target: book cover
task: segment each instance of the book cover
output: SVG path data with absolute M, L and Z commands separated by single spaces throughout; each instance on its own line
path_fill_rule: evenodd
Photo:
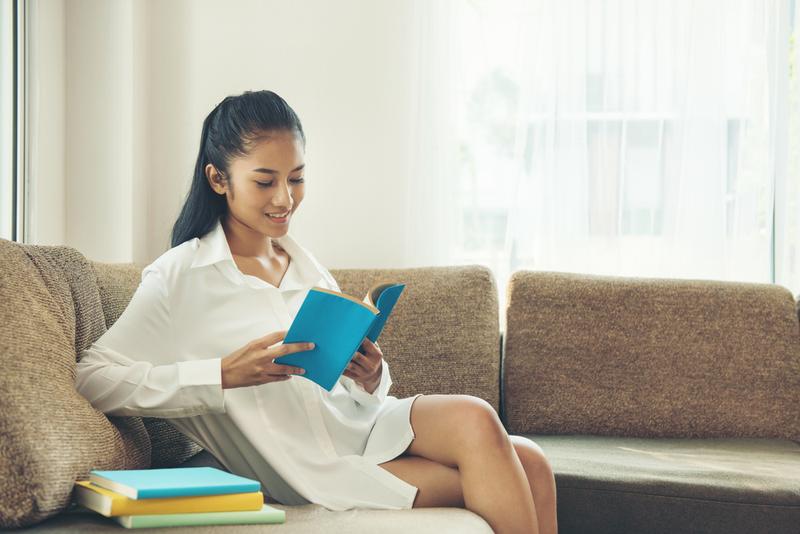
M 145 499 L 133 499 L 85 480 L 76 482 L 73 493 L 75 502 L 102 515 L 107 516 L 182 513 L 237 511 L 256 511 L 261 509 L 264 503 L 264 497 L 261 491 L 245 493 Z
M 199 513 L 173 514 L 139 515 L 131 515 L 115 516 L 111 518 L 126 528 L 138 528 L 203 525 L 254 524 L 285 523 L 285 511 L 265 504 L 260 510 L 252 511 L 217 512 Z
M 390 282 L 380 282 L 371 286 L 363 300 L 342 293 L 319 287 L 310 289 L 284 337 L 283 343 L 306 342 L 316 343 L 313 349 L 276 358 L 277 363 L 305 368 L 305 374 L 295 376 L 313 381 L 328 391 L 332 390 L 354 354 L 366 338 L 376 342 L 406 284 Z
M 142 499 L 255 492 L 261 490 L 260 482 L 255 480 L 243 477 L 212 467 L 177 467 L 170 468 L 127 470 L 92 470 L 89 474 L 90 482 L 133 499 Z

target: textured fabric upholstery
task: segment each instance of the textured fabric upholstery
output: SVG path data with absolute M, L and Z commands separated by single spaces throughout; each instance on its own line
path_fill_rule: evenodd
M 391 365 L 394 397 L 421 393 L 474 394 L 500 409 L 508 433 L 528 436 L 543 449 L 556 475 L 560 534 L 648 532 L 795 533 L 800 518 L 800 306 L 786 289 L 774 285 L 607 277 L 561 273 L 516 272 L 508 284 L 507 330 L 500 347 L 495 280 L 489 270 L 480 266 L 330 270 L 344 292 L 360 299 L 376 281 L 401 281 L 408 284 L 378 343 Z M 0 241 L 3 262 L 0 283 L 3 313 L 2 352 L 5 373 L 0 376 L 0 415 L 0 480 L 14 482 L 0 488 L 0 526 L 35 523 L 66 506 L 65 494 L 88 468 L 135 468 L 148 463 L 151 448 L 153 466 L 203 465 L 210 460 L 164 419 L 108 418 L 93 410 L 74 390 L 75 352 L 96 338 L 120 316 L 139 282 L 142 265 L 88 263 L 73 249 L 10 246 Z M 272 503 L 288 513 L 281 532 L 492 532 L 479 515 L 458 508 L 331 512 L 317 505 L 291 507 Z M 73 506 L 27 530 L 33 532 L 118 532 L 120 527 L 109 519 Z M 274 525 L 194 527 L 203 534 L 274 529 Z M 46 402 L 63 407 L 56 424 Z
M 378 343 L 391 369 L 393 384 L 390 394 L 399 398 L 410 396 L 416 393 L 465 394 L 483 398 L 499 411 L 500 342 L 498 305 L 496 281 L 488 268 L 478 265 L 397 269 L 342 269 L 330 271 L 343 292 L 362 299 L 370 286 L 379 281 L 401 281 L 406 286 L 379 339 Z
M 516 271 L 510 281 L 504 359 L 505 418 L 510 432 L 546 434 L 581 434 L 650 437 L 749 437 L 800 440 L 800 337 L 794 299 L 788 290 L 777 285 L 707 281 L 622 278 L 559 273 Z
M 150 441 L 140 418 L 107 417 L 93 408 L 74 388 L 76 355 L 106 330 L 93 271 L 84 257 L 70 247 L 23 245 L 0 238 L 0 356 L 2 360 L 0 382 L 0 527 L 8 528 L 33 524 L 57 513 L 69 504 L 75 480 L 87 478 L 90 469 L 124 469 L 147 468 L 150 463 Z

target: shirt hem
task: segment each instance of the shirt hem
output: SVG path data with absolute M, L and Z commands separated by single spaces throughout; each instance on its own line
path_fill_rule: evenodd
M 398 477 L 386 469 L 382 468 L 379 464 L 389 461 L 401 455 L 410 445 L 416 436 L 409 419 L 408 431 L 395 447 L 383 454 L 378 455 L 349 457 L 354 465 L 380 482 L 385 486 L 395 491 L 405 499 L 399 509 L 411 509 L 418 492 L 419 488 Z M 419 397 L 424 394 L 415 394 L 412 403 Z

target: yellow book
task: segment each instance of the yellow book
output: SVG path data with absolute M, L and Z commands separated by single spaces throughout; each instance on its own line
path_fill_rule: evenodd
M 74 499 L 77 503 L 108 517 L 125 515 L 168 514 L 210 512 L 245 511 L 254 511 L 261 510 L 264 504 L 264 497 L 262 491 L 243 493 L 163 498 L 133 499 L 111 490 L 104 488 L 86 480 L 76 482 L 74 489 Z

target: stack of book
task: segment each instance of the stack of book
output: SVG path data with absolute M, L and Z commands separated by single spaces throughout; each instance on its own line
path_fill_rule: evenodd
M 77 481 L 74 490 L 74 500 L 78 504 L 114 520 L 126 528 L 138 528 L 197 525 L 285 523 L 285 511 L 265 504 L 259 481 L 243 477 L 212 467 L 172 468 L 129 470 L 91 470 L 89 480 Z

